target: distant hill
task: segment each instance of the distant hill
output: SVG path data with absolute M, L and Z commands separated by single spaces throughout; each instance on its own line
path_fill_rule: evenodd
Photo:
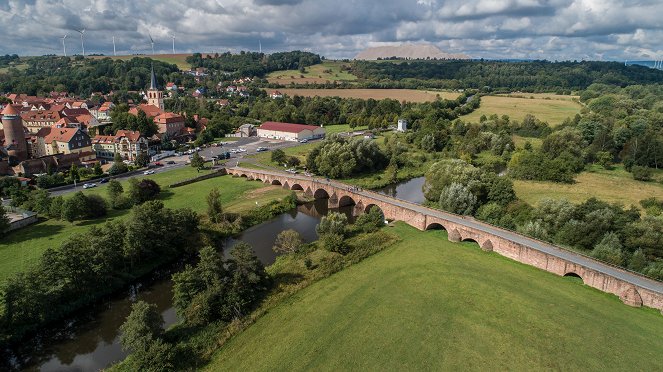
M 434 45 L 428 44 L 404 44 L 397 46 L 385 46 L 368 48 L 356 55 L 354 59 L 363 60 L 377 60 L 378 58 L 385 59 L 393 57 L 408 59 L 471 59 L 467 54 L 453 54 L 444 52 Z

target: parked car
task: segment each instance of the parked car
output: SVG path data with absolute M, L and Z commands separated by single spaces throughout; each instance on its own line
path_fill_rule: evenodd
M 109 181 L 109 179 L 107 178 L 103 178 L 98 182 L 101 184 L 108 183 Z
M 237 150 L 241 152 L 245 152 L 248 151 L 244 148 L 241 147 Z
M 308 139 L 303 139 L 298 141 L 301 143 L 307 143 L 308 141 Z
M 259 152 L 268 151 L 268 149 L 264 147 L 258 147 L 256 150 L 256 152 Z
M 150 175 L 156 173 L 152 170 L 147 170 L 142 173 L 145 175 Z
M 85 183 L 83 186 L 84 189 L 92 188 L 98 186 L 94 183 Z
M 162 166 L 164 165 L 160 162 L 155 162 L 154 165 L 157 166 Z
M 171 164 L 176 164 L 176 162 L 172 160 L 168 161 L 165 163 L 170 165 Z

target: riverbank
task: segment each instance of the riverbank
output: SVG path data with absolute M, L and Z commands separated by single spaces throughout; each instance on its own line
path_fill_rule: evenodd
M 196 190 L 200 197 L 197 201 L 195 198 L 187 198 L 189 206 L 201 210 L 205 208 L 205 198 L 208 188 L 200 188 L 200 184 L 207 182 L 229 186 L 234 184 L 235 188 L 225 187 L 220 201 L 226 206 L 238 203 L 239 207 L 234 209 L 241 220 L 237 228 L 244 229 L 271 218 L 295 207 L 296 199 L 292 192 L 271 186 L 267 187 L 257 182 L 249 182 L 228 177 L 221 177 L 199 182 Z M 196 251 L 198 247 L 187 247 L 182 249 L 178 249 L 176 254 L 163 254 L 141 263 L 125 273 L 92 292 L 87 292 L 68 303 L 58 302 L 58 309 L 56 313 L 52 313 L 40 322 L 32 322 L 29 328 L 22 327 L 11 332 L 13 343 L 24 333 L 32 334 L 38 326 L 44 327 L 48 324 L 54 324 L 70 314 L 76 313 L 80 309 L 105 297 L 125 287 L 130 283 L 177 259 L 184 253 Z M 176 190 L 184 190 L 178 198 L 190 196 L 186 191 L 187 187 L 196 185 L 187 185 Z M 226 237 L 234 232 L 219 231 L 220 237 Z M 3 316 L 14 316 L 15 310 L 11 315 L 3 312 Z M 237 201 L 241 196 L 246 196 L 246 200 Z M 177 194 L 171 193 L 167 196 L 172 197 Z M 276 198 L 277 193 L 282 198 Z M 202 231 L 203 236 L 208 232 Z M 199 190 L 205 190 L 204 194 Z M 4 312 L 9 311 L 5 307 Z M 6 326 L 12 326 L 8 322 Z M 50 283 L 54 285 L 58 283 Z
M 386 228 L 373 233 L 353 232 L 346 241 L 351 251 L 345 255 L 328 251 L 317 242 L 311 243 L 296 253 L 279 256 L 273 264 L 266 268 L 272 283 L 267 293 L 257 308 L 248 315 L 229 323 L 217 322 L 197 327 L 179 323 L 167 331 L 164 338 L 168 344 L 173 345 L 172 351 L 176 354 L 175 369 L 182 370 L 199 368 L 205 365 L 214 351 L 220 346 L 248 327 L 261 317 L 302 289 L 345 268 L 355 264 L 372 255 L 386 248 L 399 239 Z M 133 371 L 131 356 L 124 361 L 110 369 L 117 371 Z

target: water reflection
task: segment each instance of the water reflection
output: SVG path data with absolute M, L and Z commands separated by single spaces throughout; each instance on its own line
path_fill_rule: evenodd
M 425 182 L 425 177 L 418 177 L 409 180 L 390 185 L 378 190 L 377 191 L 386 195 L 408 201 L 419 204 L 423 204 L 426 200 L 423 193 L 423 186 Z

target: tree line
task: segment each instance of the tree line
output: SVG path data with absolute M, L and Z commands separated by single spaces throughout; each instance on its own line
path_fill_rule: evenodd
M 222 73 L 236 77 L 263 77 L 269 72 L 281 70 L 295 70 L 317 64 L 321 63 L 321 59 L 319 55 L 313 53 L 300 51 L 278 52 L 270 54 L 240 51 L 242 52 L 235 54 L 228 52 L 220 54 L 216 53 L 214 55 L 208 54 L 204 56 L 200 53 L 196 53 L 186 58 L 187 63 L 190 63 L 194 68 L 201 67 L 207 68 L 211 73 Z
M 634 65 L 628 66 L 618 62 L 579 61 L 567 61 L 561 62 L 539 61 L 510 62 L 498 61 L 456 60 L 441 61 L 405 61 L 397 63 L 386 62 L 354 61 L 352 65 L 352 72 L 360 78 L 373 82 L 391 81 L 408 83 L 425 82 L 438 82 L 440 88 L 472 88 L 479 89 L 485 87 L 497 89 L 550 92 L 554 91 L 569 92 L 573 90 L 582 90 L 594 83 L 608 84 L 618 86 L 659 83 L 663 77 L 663 72 L 643 66 Z

